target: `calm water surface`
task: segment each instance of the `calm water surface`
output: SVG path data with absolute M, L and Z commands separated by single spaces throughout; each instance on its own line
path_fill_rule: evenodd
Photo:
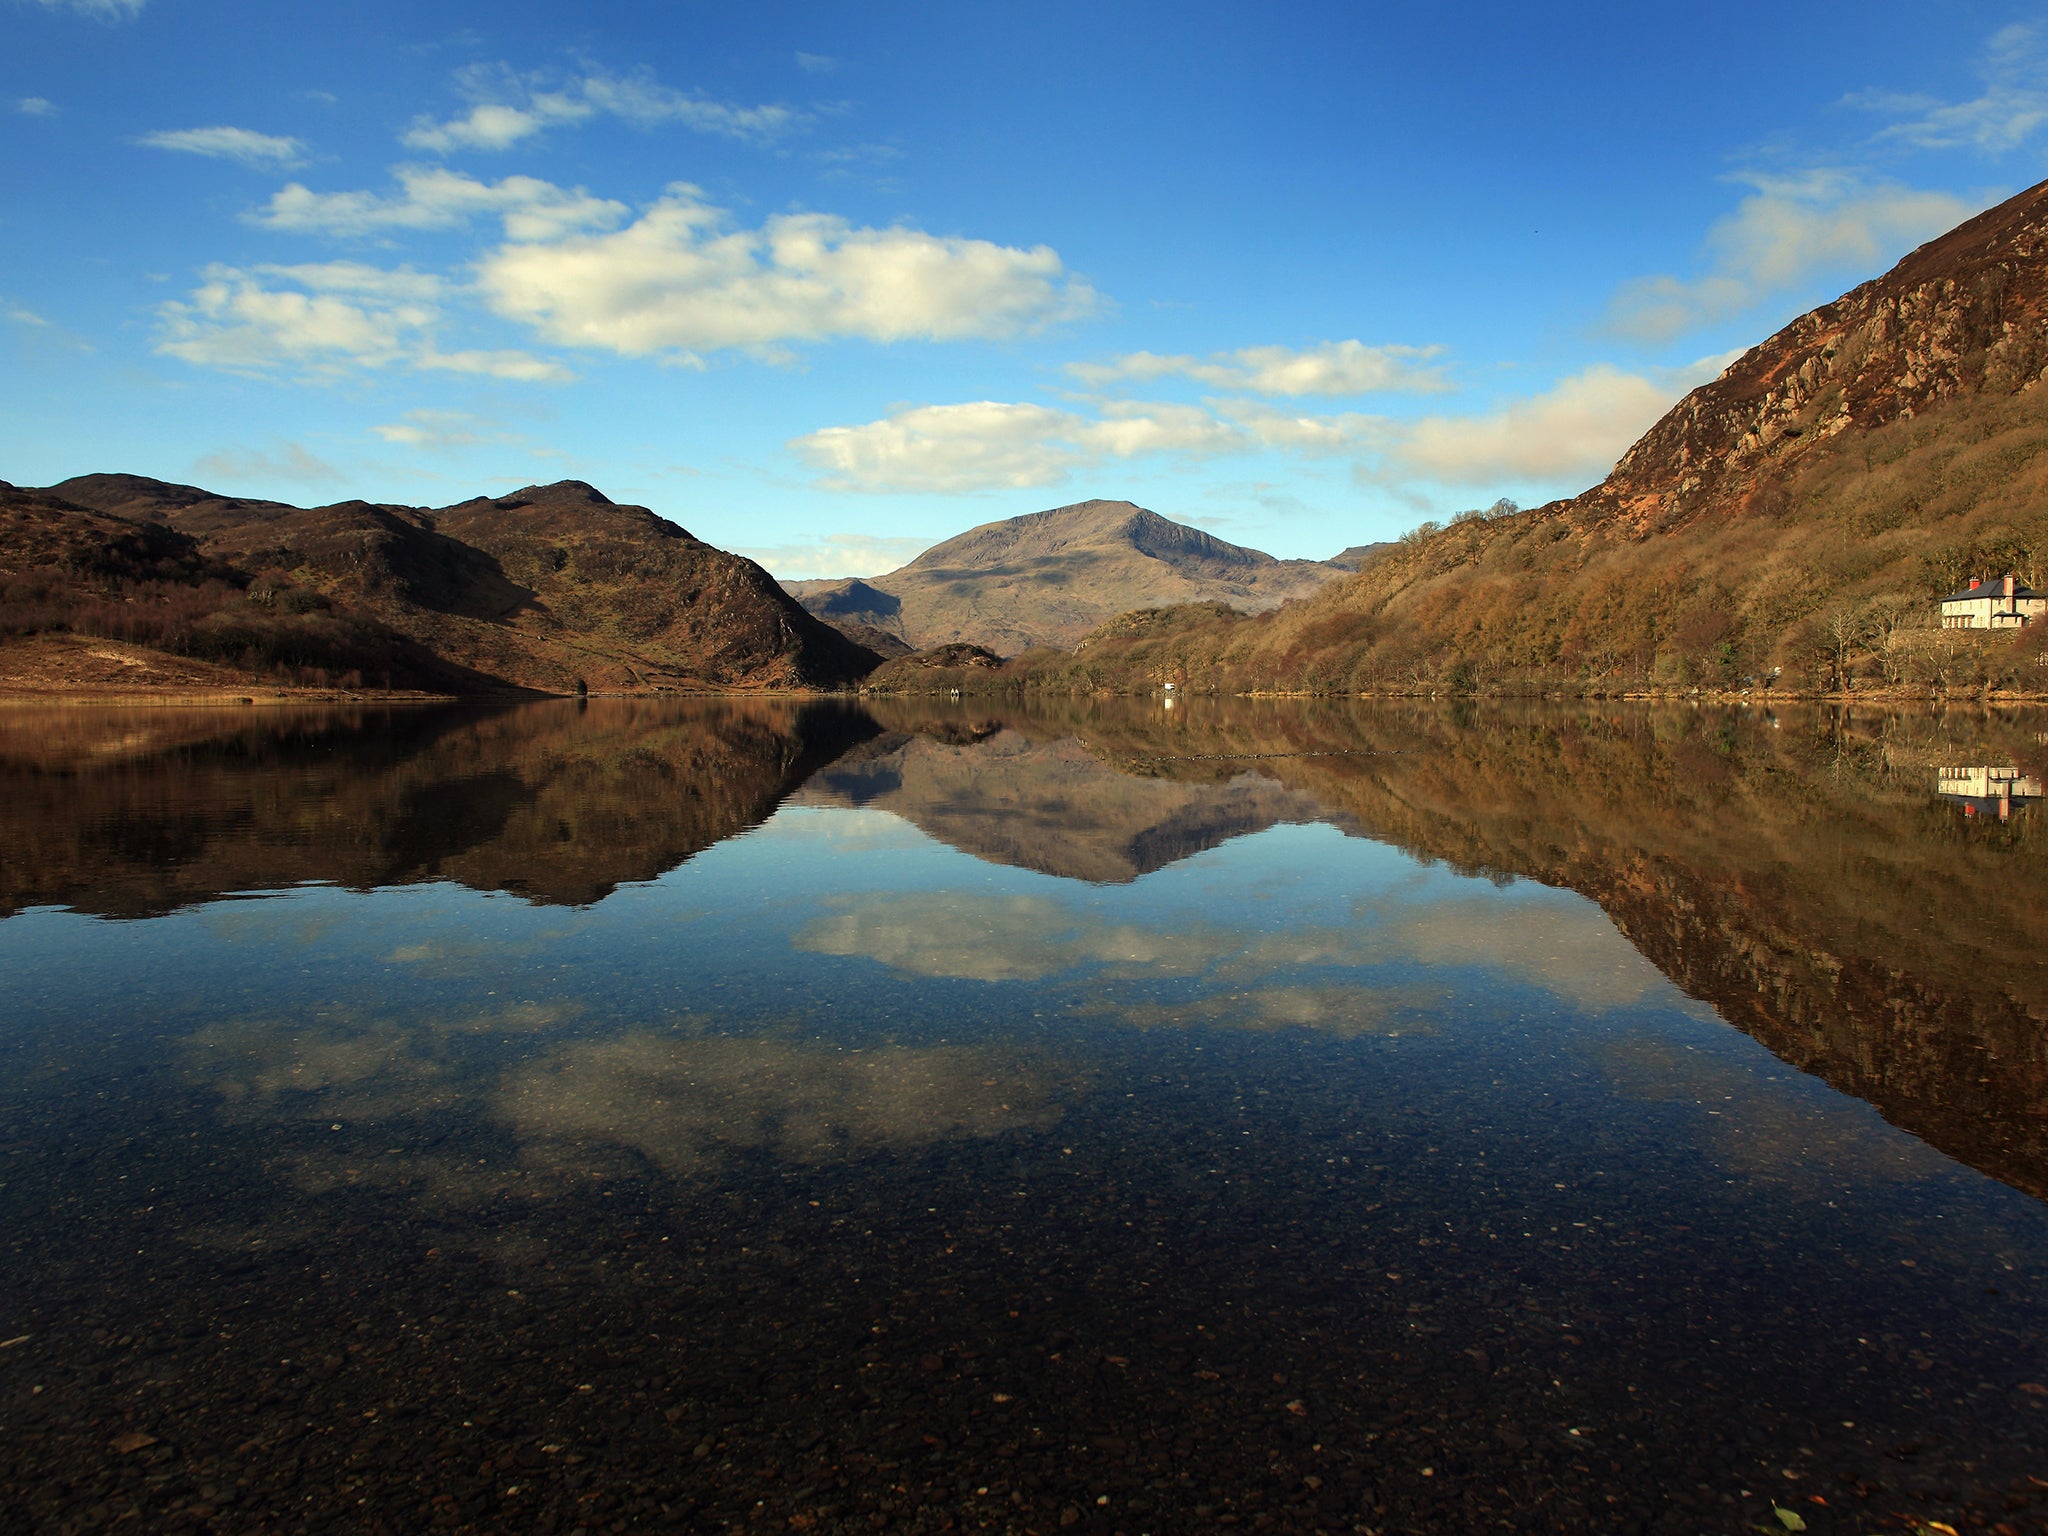
M 7 1530 L 1090 1532 L 1694 1531 L 2048 1529 L 2048 1043 L 2043 720 L 2019 717 L 1125 704 L 1046 714 L 929 707 L 600 701 L 495 712 L 7 711 L 0 727 L 0 1522 Z

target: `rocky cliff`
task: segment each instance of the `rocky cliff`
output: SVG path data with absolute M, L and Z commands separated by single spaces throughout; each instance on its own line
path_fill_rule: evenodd
M 1760 486 L 1797 467 L 1820 446 L 1843 434 L 1865 432 L 1971 396 L 2010 397 L 2030 392 L 2048 378 L 2048 183 L 2040 184 L 1914 251 L 1888 273 L 1807 314 L 1738 358 L 1714 381 L 1690 393 L 1627 452 L 1604 482 L 1567 505 L 1574 518 L 1632 534 L 1671 527 L 1695 515 L 1741 515 Z

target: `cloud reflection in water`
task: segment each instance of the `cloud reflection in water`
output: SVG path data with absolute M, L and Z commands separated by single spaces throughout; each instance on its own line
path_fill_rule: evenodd
M 1059 1087 L 1049 1073 L 1012 1053 L 975 1047 L 882 1047 L 860 1051 L 729 1037 L 686 1039 L 643 1033 L 570 1045 L 509 1076 L 498 1099 L 498 1116 L 526 1142 L 551 1142 L 562 1156 L 595 1141 L 633 1149 L 672 1174 L 692 1174 L 714 1166 L 728 1152 L 760 1149 L 801 1164 L 834 1161 L 874 1149 L 1048 1128 L 1060 1118 Z
M 990 895 L 967 891 L 880 892 L 826 898 L 829 913 L 805 925 L 793 940 L 797 950 L 867 960 L 913 976 L 999 983 L 1036 982 L 1074 971 L 1092 983 L 1196 980 L 1205 990 L 1179 1003 L 1134 999 L 1103 1009 L 1142 1025 L 1197 1022 L 1267 1029 L 1291 1024 L 1346 1033 L 1383 1032 L 1394 1020 L 1443 1013 L 1469 985 L 1457 973 L 1480 972 L 1490 984 L 1529 985 L 1589 1014 L 1656 1002 L 1696 1010 L 1593 903 L 1571 894 L 1544 890 L 1440 894 L 1418 885 L 1357 902 L 1354 924 L 1272 922 L 1273 912 L 1260 913 L 1263 927 L 1232 928 L 1215 922 L 1105 921 L 1089 905 L 1024 894 Z

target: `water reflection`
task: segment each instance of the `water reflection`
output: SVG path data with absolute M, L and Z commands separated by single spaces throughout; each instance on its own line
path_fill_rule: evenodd
M 647 880 L 756 823 L 816 770 L 877 729 L 863 714 L 830 704 L 718 699 L 682 709 L 626 700 L 497 711 L 478 708 L 303 710 L 103 710 L 14 707 L 0 716 L 0 915 L 50 903 L 113 916 L 148 916 L 235 893 L 319 880 L 361 889 L 439 878 L 562 905 L 596 902 L 625 882 Z
M 979 859 L 1091 882 L 1127 882 L 1230 840 L 1278 824 L 1326 819 L 1329 813 L 1315 798 L 1286 788 L 1265 775 L 1241 770 L 1218 782 L 1120 772 L 1052 722 L 1022 716 L 1016 724 L 896 703 L 877 714 L 892 728 L 816 774 L 797 797 L 797 804 L 867 806 L 899 816 L 932 836 Z
M 348 715 L 185 712 L 0 716 L 1 967 L 10 996 L 0 1088 L 0 1214 L 14 1246 L 1 1282 L 0 1501 L 20 1526 L 248 1529 L 337 1529 L 1258 1530 L 1735 1530 L 1793 1507 L 1813 1531 L 2033 1519 L 2048 1239 L 2047 964 L 2036 814 L 1961 818 L 1942 796 L 1948 764 L 2013 764 L 2007 796 L 2048 771 L 2032 721 L 1986 717 L 1180 701 L 1032 710 L 733 701 Z
M 1059 1117 L 1052 1079 L 1008 1052 L 960 1047 L 837 1049 L 777 1041 L 716 1038 L 677 1040 L 647 1033 L 567 1046 L 517 1073 L 503 1089 L 498 1113 L 522 1138 L 539 1143 L 545 1156 L 571 1159 L 592 1141 L 631 1148 L 668 1173 L 693 1174 L 747 1149 L 764 1148 L 780 1158 L 810 1165 L 880 1148 L 913 1146 L 960 1136 L 995 1136 L 1028 1128 L 1047 1130 Z
M 1938 771 L 1937 788 L 1942 797 L 1960 806 L 1967 816 L 1989 815 L 2002 822 L 2010 820 L 2015 806 L 2041 798 L 2044 792 L 2041 781 L 2023 770 L 2013 766 L 1976 765 L 1959 767 L 1944 767 Z

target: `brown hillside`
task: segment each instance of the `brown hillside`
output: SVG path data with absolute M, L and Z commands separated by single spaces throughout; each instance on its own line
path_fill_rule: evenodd
M 2034 584 L 2048 581 L 2048 186 L 2045 182 L 1914 252 L 1888 274 L 1793 322 L 1673 407 L 1598 486 L 1573 499 L 1503 516 L 1466 514 L 1445 529 L 1426 524 L 1350 578 L 1264 622 L 1230 625 L 1193 612 L 1170 633 L 1104 638 L 1055 680 L 1097 686 L 1133 686 L 1181 675 L 1200 686 L 1334 690 L 1733 686 L 1781 668 L 1782 686 L 2042 687 L 2041 635 L 1985 637 L 1940 630 L 1937 600 L 1970 576 L 2014 572 Z
M 91 509 L 107 521 L 95 537 L 181 536 L 230 583 L 267 609 L 320 614 L 384 638 L 352 660 L 357 680 L 441 687 L 462 692 L 507 688 L 628 690 L 838 686 L 864 675 L 879 659 L 804 612 L 754 563 L 716 549 L 643 508 L 616 505 L 580 481 L 540 487 L 436 510 L 353 502 L 310 508 L 226 496 L 134 476 L 94 475 L 69 480 L 40 496 Z M 325 671 L 350 670 L 344 647 L 326 658 Z M 250 667 L 260 671 L 270 658 L 260 647 L 244 647 Z M 179 651 L 176 639 L 135 637 Z
M 341 610 L 325 595 L 272 568 L 258 575 L 187 532 L 43 493 L 0 484 L 0 688 L 12 693 L 246 689 L 254 679 L 262 685 L 358 686 L 370 680 L 387 686 L 473 691 L 492 682 L 444 659 L 362 609 Z
M 1330 562 L 1285 560 L 1235 545 L 1123 501 L 1094 500 L 979 526 L 934 547 L 895 572 L 865 580 L 789 583 L 810 611 L 833 622 L 865 625 L 900 636 L 916 650 L 956 641 L 981 645 L 1008 656 L 1039 646 L 1070 647 L 1104 621 L 1132 608 L 1218 601 L 1244 612 L 1265 611 L 1315 591 L 1347 569 Z

